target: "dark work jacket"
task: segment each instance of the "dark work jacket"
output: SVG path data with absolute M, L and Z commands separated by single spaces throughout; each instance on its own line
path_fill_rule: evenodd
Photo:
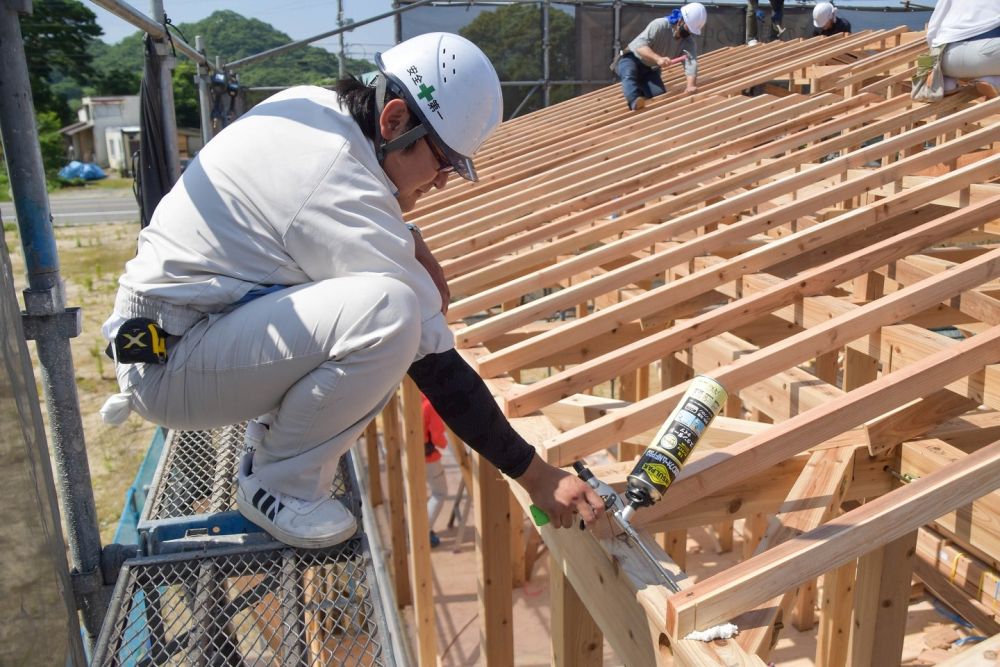
M 837 16 L 829 29 L 814 28 L 813 36 L 830 36 L 839 33 L 851 33 L 851 25 L 847 20 Z

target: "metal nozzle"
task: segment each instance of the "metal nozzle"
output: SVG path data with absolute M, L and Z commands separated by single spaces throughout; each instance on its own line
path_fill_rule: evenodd
M 682 590 L 678 584 L 670 575 L 641 540 L 637 532 L 631 525 L 628 520 L 636 510 L 630 505 L 619 512 L 613 512 L 612 516 L 616 522 L 622 529 L 630 540 L 638 547 L 640 551 L 654 567 L 660 575 L 666 586 L 674 593 L 678 593 Z

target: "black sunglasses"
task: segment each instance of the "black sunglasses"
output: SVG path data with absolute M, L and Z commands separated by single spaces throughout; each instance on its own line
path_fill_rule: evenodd
M 439 173 L 449 173 L 454 171 L 454 167 L 444 154 L 430 137 L 426 137 L 427 143 L 432 153 L 439 165 L 438 170 Z

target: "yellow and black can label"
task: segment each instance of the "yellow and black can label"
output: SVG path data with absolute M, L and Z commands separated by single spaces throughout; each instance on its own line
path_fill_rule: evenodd
M 691 452 L 713 419 L 722 411 L 728 396 L 721 384 L 706 376 L 696 376 L 673 411 L 646 449 L 628 478 L 629 487 L 626 496 L 640 505 L 647 505 L 658 500 L 676 478 Z

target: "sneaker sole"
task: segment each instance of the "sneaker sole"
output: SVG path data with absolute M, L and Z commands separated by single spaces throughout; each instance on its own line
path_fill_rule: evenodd
M 241 504 L 237 503 L 237 508 L 241 515 L 249 521 L 262 529 L 280 542 L 296 547 L 307 549 L 316 549 L 330 547 L 340 544 L 352 537 L 357 532 L 357 522 L 353 517 L 350 525 L 331 535 L 319 537 L 302 537 L 287 532 L 276 526 L 264 515 L 252 505 L 248 503 L 249 507 L 244 508 Z

